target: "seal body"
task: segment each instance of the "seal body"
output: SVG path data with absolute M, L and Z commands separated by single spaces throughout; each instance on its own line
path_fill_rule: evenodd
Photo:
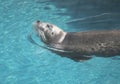
M 57 51 L 52 50 L 52 51 L 61 55 L 65 55 L 70 58 L 75 60 L 78 59 L 85 58 L 89 59 L 93 55 L 104 57 L 108 57 L 113 56 L 120 55 L 120 30 L 107 30 L 95 31 L 79 32 L 66 32 L 64 31 L 60 28 L 52 24 L 48 23 L 45 23 L 38 21 L 36 22 L 35 23 L 35 30 L 36 30 L 38 35 L 42 40 L 45 43 L 51 47 L 57 49 Z M 62 52 L 59 50 L 62 50 L 66 52 Z
M 109 56 L 120 55 L 120 31 L 116 30 L 111 30 L 113 31 L 107 30 L 109 31 L 105 30 L 107 31 L 96 31 L 80 32 L 68 32 L 65 37 L 65 38 L 61 44 L 60 43 L 62 49 L 63 48 L 65 50 L 76 52 L 78 52 L 82 55 L 90 55 L 105 56 Z

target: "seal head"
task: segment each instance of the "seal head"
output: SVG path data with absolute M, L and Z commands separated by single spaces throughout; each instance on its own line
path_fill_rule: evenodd
M 42 41 L 48 44 L 55 43 L 61 43 L 63 40 L 66 34 L 66 32 L 65 32 L 61 29 L 54 25 L 49 23 L 39 22 L 41 21 L 36 21 L 34 24 L 35 27 L 34 27 L 36 31 L 38 36 L 41 37 Z

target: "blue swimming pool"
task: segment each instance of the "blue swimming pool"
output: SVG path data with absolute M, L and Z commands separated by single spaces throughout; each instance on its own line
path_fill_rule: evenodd
M 51 0 L 0 0 L 0 84 L 120 84 L 120 60 L 115 58 L 109 58 L 93 57 L 93 59 L 88 60 L 84 62 L 76 62 L 70 59 L 63 57 L 62 57 L 42 48 L 38 47 L 34 45 L 28 41 L 27 36 L 29 33 L 33 31 L 32 27 L 33 22 L 39 19 L 39 20 L 49 22 L 55 24 L 63 29 L 63 30 L 68 31 L 82 31 L 87 29 L 79 28 L 74 28 L 72 27 L 76 24 L 70 25 L 65 23 L 67 22 L 74 18 L 72 14 L 68 15 L 68 9 L 64 7 L 55 6 L 55 2 L 54 4 Z

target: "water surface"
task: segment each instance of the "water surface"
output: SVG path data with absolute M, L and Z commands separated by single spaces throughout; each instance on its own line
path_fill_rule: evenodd
M 92 59 L 81 63 L 79 62 L 74 62 L 74 61 L 67 58 L 64 58 L 49 51 L 31 44 L 27 39 L 27 35 L 34 30 L 32 28 L 32 23 L 37 20 L 46 21 L 57 25 L 61 28 L 66 31 L 81 31 L 88 30 L 82 27 L 76 28 L 72 28 L 76 25 L 74 24 L 72 25 L 66 24 L 66 22 L 76 18 L 79 18 L 79 16 L 75 17 L 68 12 L 68 11 L 73 12 L 68 9 L 69 8 L 56 6 L 53 2 L 55 2 L 56 1 L 44 0 L 20 0 L 0 0 L 0 16 L 1 14 L 0 21 L 0 84 L 119 84 L 120 82 L 120 75 L 119 77 L 120 71 L 120 61 L 115 59 L 107 58 L 95 57 Z M 86 14 L 83 12 L 81 12 L 81 14 Z

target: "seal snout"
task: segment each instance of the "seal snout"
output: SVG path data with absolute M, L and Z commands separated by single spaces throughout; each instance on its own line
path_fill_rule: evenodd
M 35 20 L 34 27 L 37 31 L 38 30 L 44 31 L 44 28 L 41 26 L 43 26 L 41 21 L 37 20 L 36 22 Z
M 33 25 L 36 29 L 37 28 L 40 22 L 39 20 L 38 20 L 34 22 Z
M 38 20 L 37 20 L 34 25 L 37 27 L 42 23 Z

